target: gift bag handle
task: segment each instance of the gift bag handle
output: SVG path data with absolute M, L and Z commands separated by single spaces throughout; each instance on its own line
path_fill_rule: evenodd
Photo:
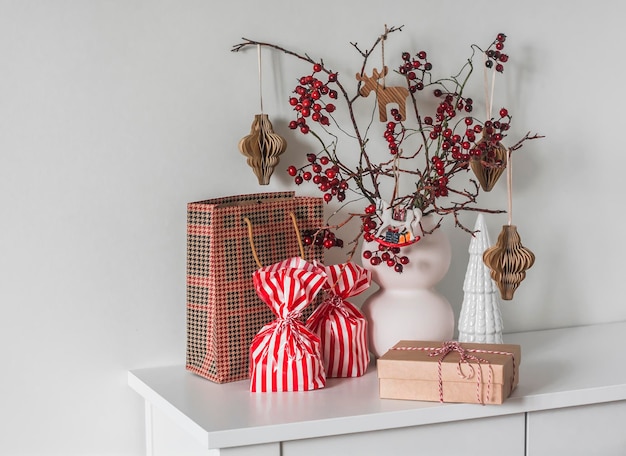
M 251 220 L 247 217 L 244 217 L 244 221 L 246 222 L 248 229 L 248 236 L 251 249 L 254 258 L 259 268 L 262 268 L 262 265 L 258 256 L 255 246 L 253 236 L 253 228 Z M 295 231 L 301 257 L 304 258 L 305 256 L 304 249 L 300 232 L 295 214 L 292 212 L 289 213 Z

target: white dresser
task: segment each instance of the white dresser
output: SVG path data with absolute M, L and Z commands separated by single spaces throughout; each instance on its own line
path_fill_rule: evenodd
M 351 379 L 328 379 L 325 389 L 298 393 L 249 393 L 249 381 L 218 385 L 186 371 L 183 365 L 133 370 L 128 373 L 128 384 L 145 399 L 146 443 L 148 456 L 183 455 L 239 456 L 398 455 L 478 455 L 483 456 L 626 455 L 626 322 L 508 334 L 503 341 L 522 345 L 520 383 L 509 399 L 502 405 L 447 404 L 379 399 L 377 377 L 374 363 L 363 377 Z

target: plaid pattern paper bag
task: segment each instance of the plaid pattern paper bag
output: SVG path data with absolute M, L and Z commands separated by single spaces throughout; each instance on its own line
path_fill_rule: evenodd
M 249 378 L 249 348 L 253 338 L 261 328 L 276 318 L 271 310 L 256 294 L 252 275 L 258 268 L 250 246 L 247 219 L 253 227 L 257 255 L 262 264 L 273 264 L 301 254 L 291 215 L 294 215 L 300 230 L 313 230 L 323 225 L 323 202 L 321 198 L 295 196 L 295 192 L 273 192 L 226 197 L 189 203 L 187 209 L 187 328 L 186 369 L 217 383 L 236 381 Z M 308 261 L 323 260 L 322 247 L 307 249 Z
M 369 355 L 367 336 L 367 321 L 359 309 L 347 300 L 367 290 L 371 283 L 371 272 L 352 262 L 324 267 L 327 277 L 324 287 L 325 296 L 322 302 L 307 320 L 306 324 L 309 329 L 320 337 L 322 353 L 327 377 L 357 377 L 363 375 L 367 369 L 370 360 Z

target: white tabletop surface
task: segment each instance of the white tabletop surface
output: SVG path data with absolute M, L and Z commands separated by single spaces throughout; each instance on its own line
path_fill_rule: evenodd
M 187 371 L 182 365 L 132 370 L 128 374 L 129 385 L 155 407 L 160 409 L 209 448 L 220 448 L 394 428 L 558 408 L 626 399 L 626 322 L 508 334 L 504 336 L 504 343 L 520 344 L 522 348 L 519 385 L 503 405 L 450 404 L 382 399 L 378 398 L 378 381 L 374 363 L 363 377 L 348 379 L 328 379 L 326 387 L 317 391 L 289 393 L 249 393 L 249 380 L 218 385 Z

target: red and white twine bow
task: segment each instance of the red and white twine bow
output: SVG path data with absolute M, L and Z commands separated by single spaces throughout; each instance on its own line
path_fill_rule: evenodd
M 438 377 L 439 401 L 444 402 L 443 382 L 442 373 L 442 363 L 449 353 L 455 352 L 459 354 L 459 360 L 457 364 L 457 372 L 460 377 L 466 379 L 472 379 L 476 374 L 476 396 L 477 402 L 483 405 L 491 400 L 491 388 L 493 381 L 493 369 L 489 361 L 474 355 L 473 353 L 495 354 L 512 356 L 513 364 L 513 369 L 515 372 L 515 361 L 513 353 L 501 351 L 464 348 L 458 341 L 444 341 L 440 347 L 411 347 L 401 346 L 392 348 L 395 350 L 407 350 L 430 351 L 429 357 L 439 357 L 438 362 Z M 487 364 L 488 372 L 488 376 L 486 396 L 486 402 L 482 396 L 482 369 L 480 364 Z M 463 372 L 463 364 L 469 368 L 469 374 Z M 476 370 L 472 365 L 472 361 L 479 366 Z M 515 380 L 513 376 L 512 383 L 513 385 Z

